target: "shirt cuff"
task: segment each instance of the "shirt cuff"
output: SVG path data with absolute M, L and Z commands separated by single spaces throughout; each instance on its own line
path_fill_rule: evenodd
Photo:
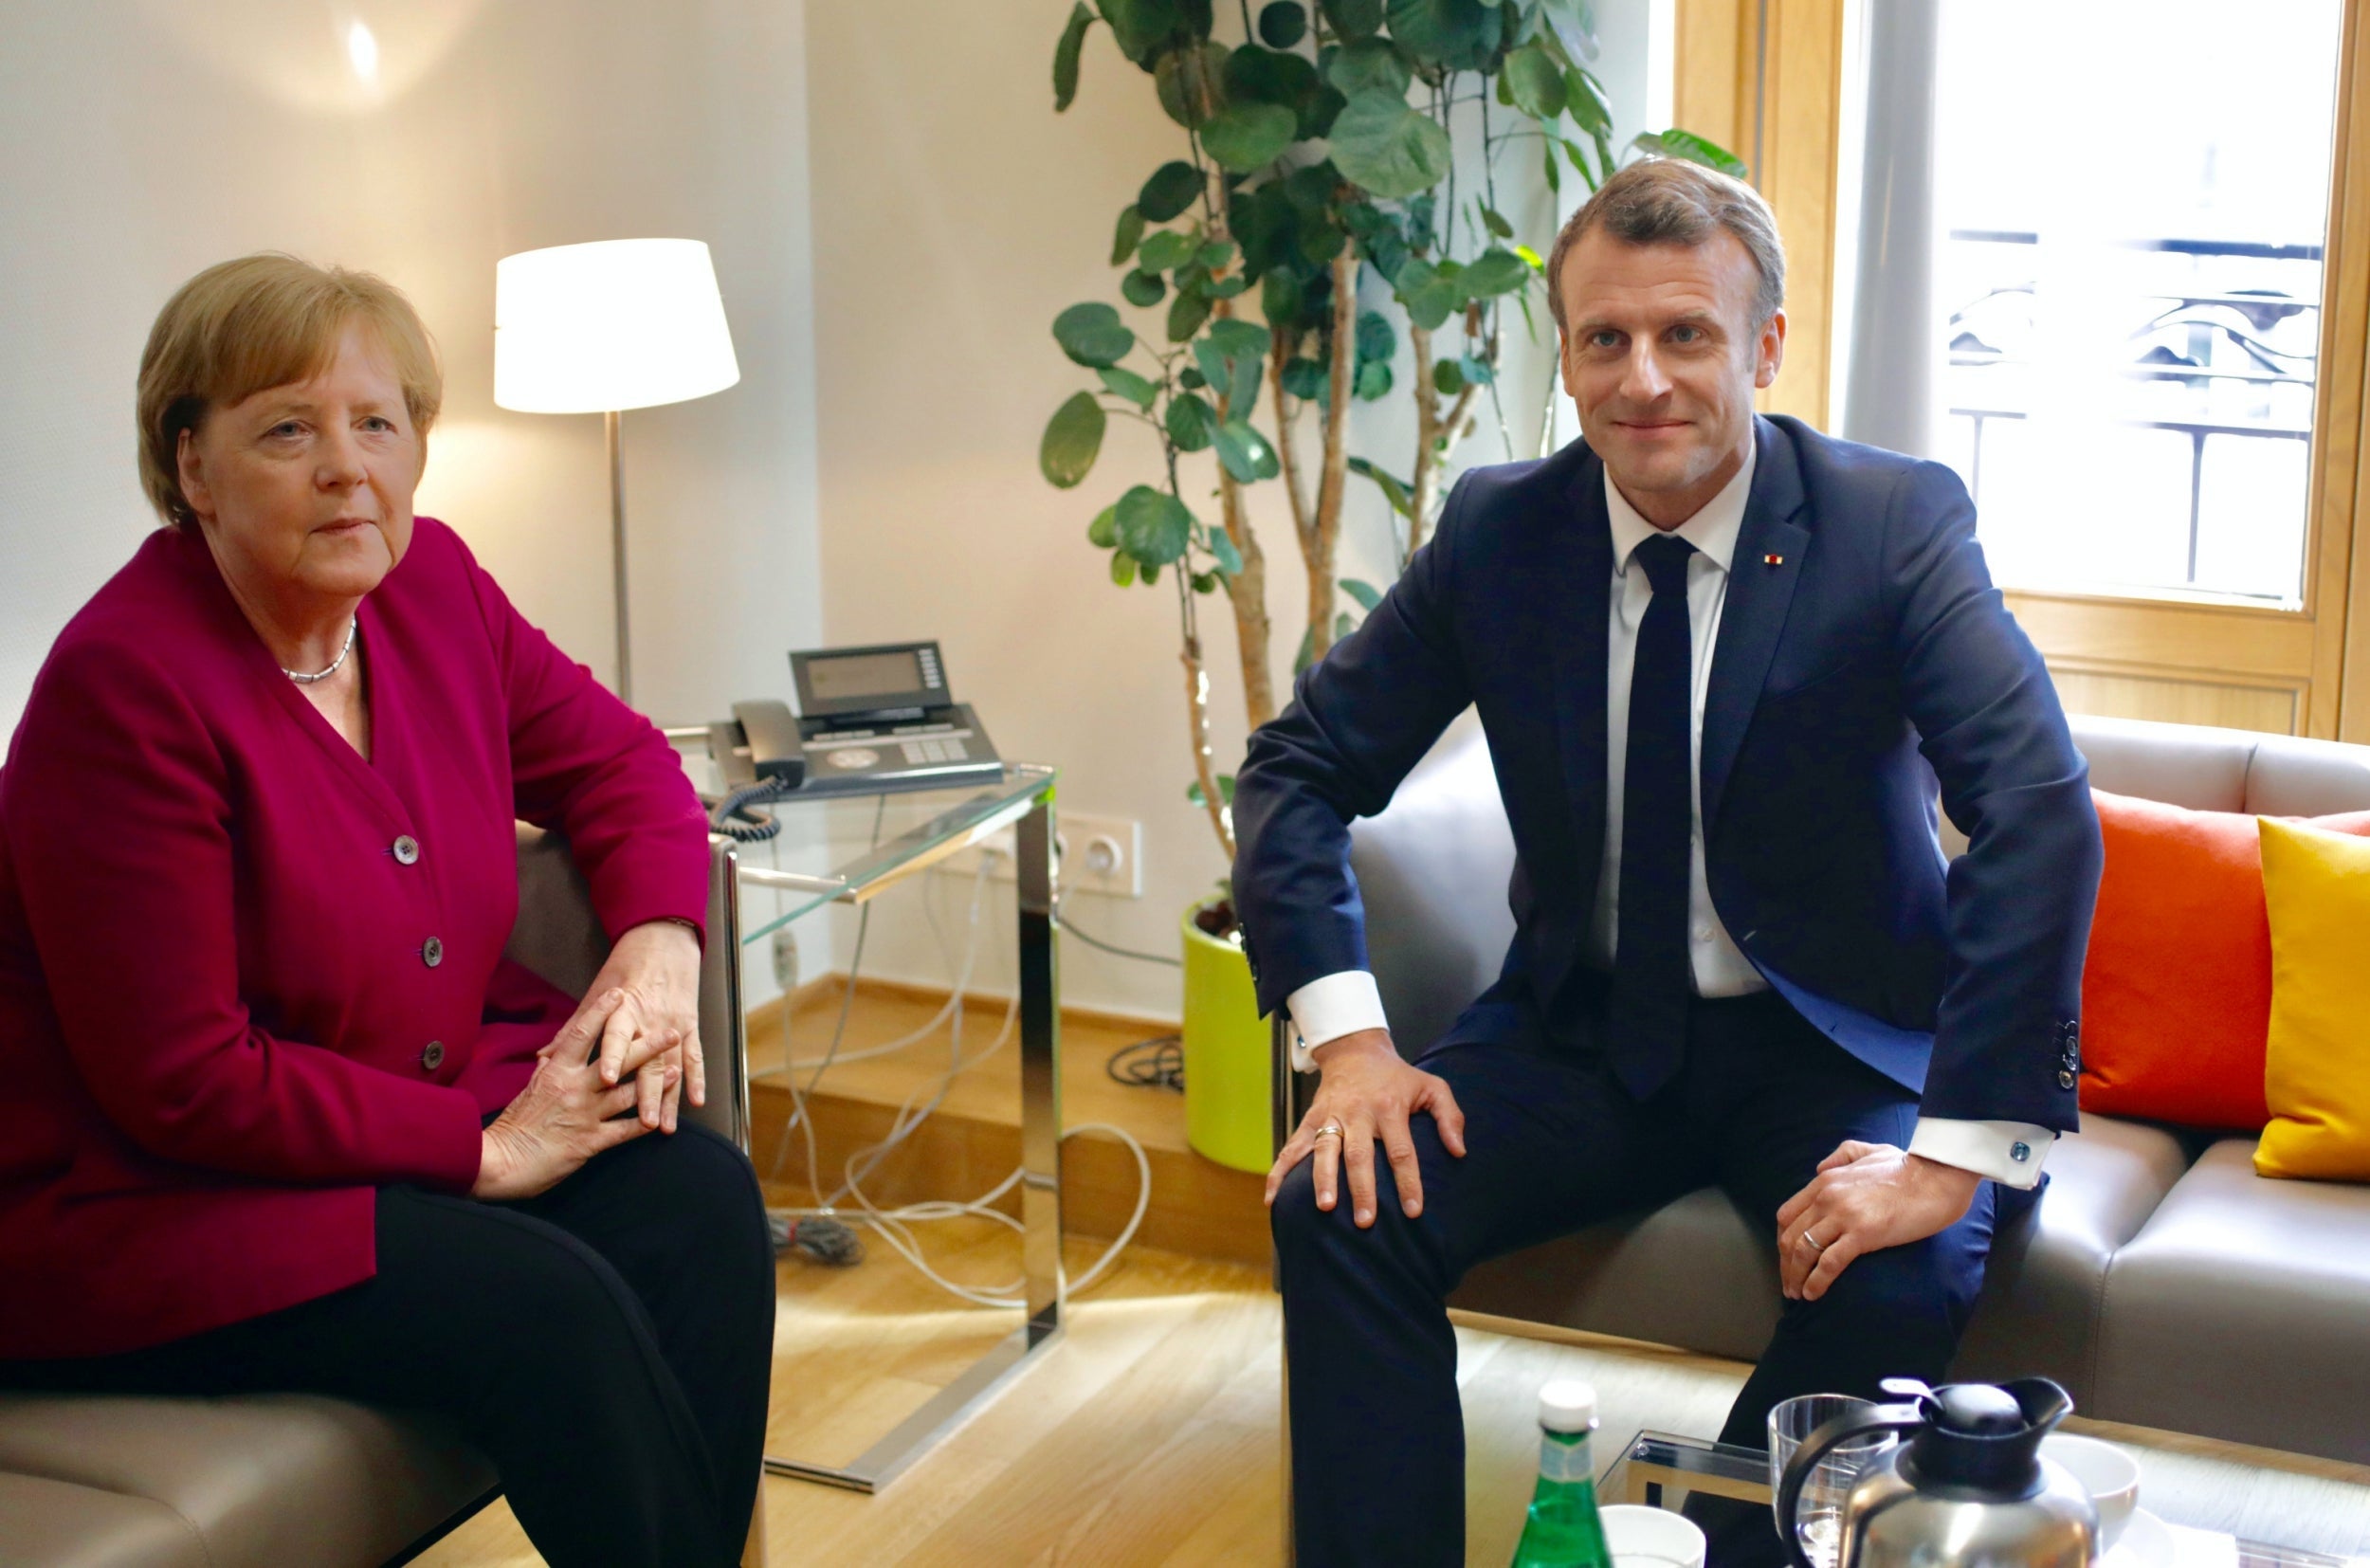
M 2041 1125 L 2004 1121 L 1969 1121 L 1920 1117 L 1906 1152 L 1942 1163 L 1967 1170 L 2014 1189 L 2031 1189 L 2039 1183 L 2045 1162 L 2057 1135 Z
M 1315 1048 L 1352 1032 L 1388 1027 L 1378 990 L 1370 973 L 1352 969 L 1322 976 L 1290 993 L 1285 1005 L 1295 1032 L 1290 1053 L 1293 1070 L 1304 1073 L 1318 1070 L 1311 1054 Z

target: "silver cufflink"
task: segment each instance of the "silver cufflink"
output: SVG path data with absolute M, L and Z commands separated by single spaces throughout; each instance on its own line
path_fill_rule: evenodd
M 2032 1152 L 2030 1145 L 2023 1141 L 2015 1141 L 2009 1152 L 2012 1161 L 2021 1163 L 2030 1159 Z

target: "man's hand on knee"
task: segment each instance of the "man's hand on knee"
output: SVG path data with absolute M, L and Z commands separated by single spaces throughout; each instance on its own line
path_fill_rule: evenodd
M 1367 1030 L 1328 1042 L 1313 1053 L 1322 1074 L 1320 1088 L 1307 1114 L 1267 1176 L 1266 1201 L 1272 1206 L 1285 1176 L 1304 1158 L 1314 1155 L 1313 1180 L 1317 1207 L 1329 1212 L 1337 1205 L 1341 1164 L 1346 1163 L 1355 1224 L 1371 1228 L 1377 1212 L 1374 1148 L 1379 1139 L 1391 1165 L 1403 1212 L 1412 1219 L 1422 1211 L 1421 1178 L 1410 1129 L 1411 1115 L 1423 1110 L 1433 1116 L 1444 1146 L 1453 1156 L 1464 1156 L 1464 1118 L 1447 1083 L 1402 1061 L 1385 1030 Z
M 1777 1231 L 1782 1290 L 1787 1298 L 1816 1302 L 1852 1261 L 1869 1252 L 1923 1240 L 1950 1227 L 1968 1212 L 1981 1177 L 1972 1172 L 1909 1154 L 1893 1146 L 1847 1140 L 1820 1163 L 1815 1177 L 1778 1211 Z

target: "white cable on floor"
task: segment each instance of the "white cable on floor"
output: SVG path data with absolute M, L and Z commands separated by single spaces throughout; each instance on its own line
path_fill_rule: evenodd
M 928 1200 L 884 1210 L 863 1192 L 861 1184 L 942 1104 L 957 1078 L 991 1059 L 1012 1035 L 1020 997 L 1010 997 L 999 1031 L 985 1049 L 966 1061 L 961 1052 L 966 995 L 978 951 L 984 890 L 994 850 L 982 855 L 974 882 L 968 939 L 947 1003 L 924 1025 L 896 1041 L 849 1053 L 840 1050 L 859 970 L 869 906 L 865 911 L 831 1045 L 822 1057 L 802 1061 L 787 1059 L 784 1075 L 794 1107 L 773 1161 L 776 1176 L 793 1125 L 804 1132 L 810 1190 L 822 1200 L 817 1206 L 774 1211 L 801 1217 L 820 1215 L 864 1223 L 934 1285 L 974 1304 L 996 1308 L 1026 1307 L 1025 1281 L 991 1291 L 965 1286 L 944 1277 L 931 1267 L 910 1225 L 966 1217 L 986 1218 L 1019 1231 L 1024 1224 L 993 1206 L 1021 1180 L 1026 1167 L 1018 1167 L 988 1192 L 968 1201 Z M 844 1165 L 842 1184 L 828 1196 L 822 1195 L 812 1121 L 807 1103 L 830 1065 L 883 1057 L 916 1044 L 951 1018 L 948 1062 L 944 1071 L 905 1097 L 885 1138 L 852 1153 Z M 1152 1179 L 1147 1153 L 1133 1136 L 1114 1124 L 1096 1122 L 1066 1129 L 1061 1139 L 1095 1131 L 1115 1138 L 1130 1149 L 1139 1173 L 1139 1195 L 1130 1219 L 1109 1247 L 1066 1290 L 1082 1291 L 1102 1276 L 1132 1241 L 1148 1211 Z M 944 937 L 925 893 L 924 913 L 945 951 Z M 811 1066 L 815 1071 L 802 1093 L 797 1082 L 797 1069 Z M 844 1194 L 857 1205 L 853 1215 L 833 1207 Z M 915 1102 L 934 1087 L 927 1103 L 915 1111 Z

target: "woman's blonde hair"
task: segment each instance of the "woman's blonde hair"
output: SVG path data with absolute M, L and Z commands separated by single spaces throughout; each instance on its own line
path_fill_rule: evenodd
M 432 339 L 406 297 L 374 274 L 314 264 L 283 253 L 259 253 L 210 266 L 181 286 L 157 315 L 142 356 L 137 382 L 138 462 L 143 490 L 169 527 L 193 519 L 177 476 L 181 432 L 198 430 L 210 410 L 235 404 L 260 391 L 307 379 L 332 364 L 346 326 L 358 320 L 373 332 L 395 371 L 414 431 L 424 439 L 441 408 L 442 377 Z

